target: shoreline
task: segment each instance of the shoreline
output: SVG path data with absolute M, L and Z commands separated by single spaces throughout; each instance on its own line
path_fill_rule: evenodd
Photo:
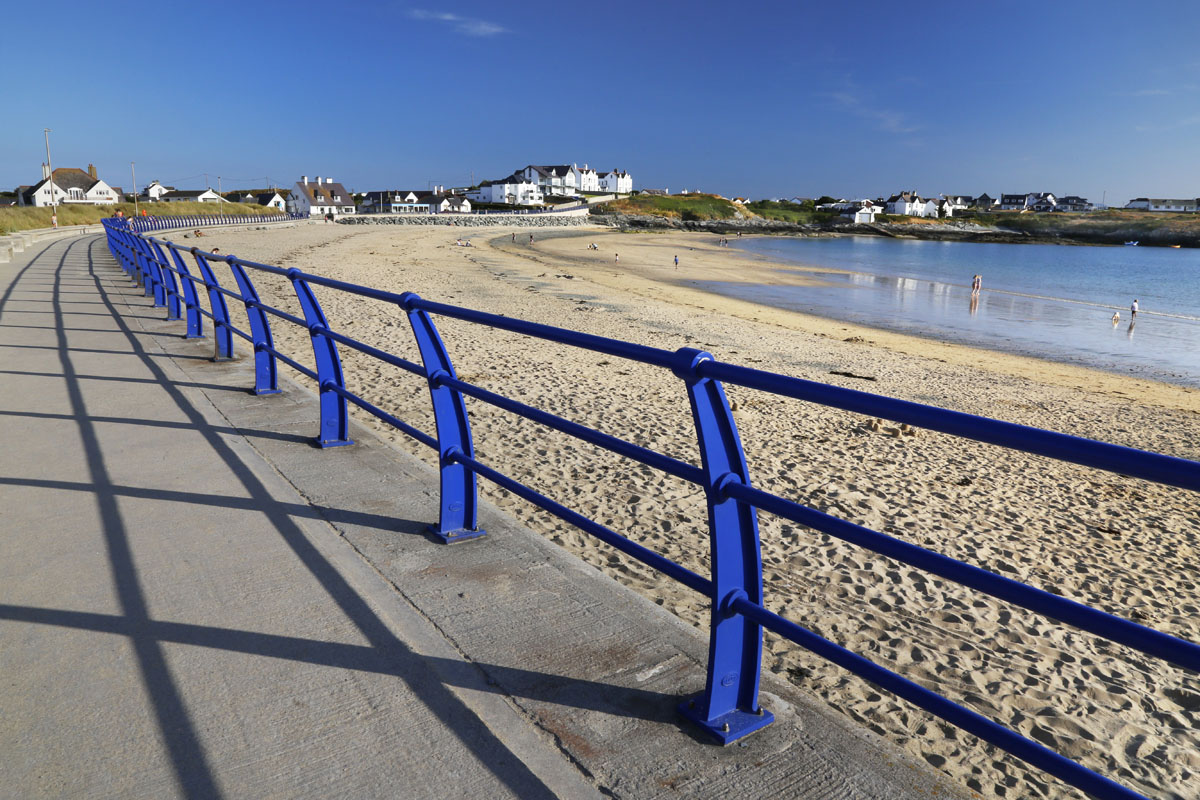
M 456 247 L 453 228 L 309 226 L 283 231 L 207 232 L 224 253 L 485 311 L 667 349 L 699 346 L 732 363 L 1188 458 L 1200 459 L 1199 393 L 1171 385 L 891 333 L 726 298 L 688 284 L 717 275 L 755 280 L 776 266 L 700 240 L 713 236 L 631 235 L 599 229 L 536 233 L 532 247 L 500 230 L 474 247 Z M 1193 641 L 1200 640 L 1195 497 L 1181 491 L 926 431 L 912 433 L 849 413 L 727 385 L 755 486 L 827 513 Z M 1200 748 L 1200 711 L 1188 698 L 1200 695 L 1195 677 L 819 533 L 759 513 L 766 607 L 1146 794 L 1200 795 L 1191 759 Z M 437 324 L 460 379 L 678 459 L 698 462 L 690 409 L 681 382 L 664 370 L 438 317 Z M 477 454 L 485 463 L 701 575 L 710 570 L 703 492 L 696 487 L 475 401 L 468 401 Z M 985 796 L 1081 797 L 1053 780 L 769 633 L 763 642 L 764 666 Z M 709 624 L 706 600 L 483 480 L 482 494 L 554 542 L 700 628 Z M 423 431 L 434 429 L 425 382 L 354 352 L 341 351 L 348 388 Z M 419 360 L 405 316 L 392 306 L 319 292 L 331 328 L 411 360 Z M 432 466 L 436 455 L 384 424 L 355 411 L 355 418 Z M 307 361 L 312 351 L 308 330 L 276 325 L 276 346 Z M 257 285 L 265 303 L 297 314 L 290 285 Z
M 727 313 L 740 319 L 777 325 L 791 331 L 832 338 L 856 338 L 875 346 L 912 356 L 928 357 L 959 365 L 976 367 L 1011 377 L 1031 379 L 1067 388 L 1081 388 L 1138 397 L 1139 401 L 1200 414 L 1200 391 L 1192 387 L 1086 366 L 884 329 L 730 297 L 696 285 L 701 281 L 736 282 L 769 285 L 813 286 L 825 283 L 802 276 L 802 272 L 853 274 L 850 270 L 774 260 L 766 256 L 714 245 L 711 234 L 668 232 L 576 232 L 547 234 L 538 242 L 542 250 L 587 271 L 586 278 L 611 288 L 621 288 L 644 297 L 715 313 Z M 668 261 L 672 256 L 643 253 L 639 260 L 623 255 L 620 280 L 613 281 L 599 255 L 595 258 L 582 257 L 571 248 L 553 244 L 578 239 L 603 241 L 612 246 L 598 253 L 633 249 L 631 237 L 645 238 L 644 247 L 659 250 L 682 250 L 707 256 L 704 263 L 687 271 L 690 277 L 680 278 L 675 270 L 657 265 Z M 513 247 L 494 236 L 486 245 L 525 258 L 520 241 Z M 674 287 L 678 293 L 665 299 L 653 287 L 664 284 Z

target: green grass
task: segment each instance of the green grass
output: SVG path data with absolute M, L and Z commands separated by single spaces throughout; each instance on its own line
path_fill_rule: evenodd
M 222 214 L 232 216 L 283 213 L 276 210 L 255 205 L 228 203 L 198 203 L 138 203 L 138 211 L 145 210 L 149 216 L 204 216 Z M 26 230 L 52 227 L 50 207 L 7 207 L 0 207 L 0 235 Z M 88 205 L 63 205 L 58 207 L 59 227 L 97 223 L 102 219 L 111 217 L 119 210 L 132 217 L 134 213 L 134 205 L 129 202 L 113 205 L 98 206 Z
M 745 206 L 756 215 L 766 219 L 781 221 L 797 224 L 806 224 L 826 222 L 835 219 L 838 215 L 827 212 L 818 212 L 809 204 L 802 205 L 786 201 L 759 200 Z
M 731 201 L 711 195 L 702 194 L 665 196 L 655 195 L 635 195 L 621 198 L 602 205 L 605 209 L 627 214 L 643 214 L 676 218 L 687 220 L 719 220 L 735 218 L 739 213 L 746 215 Z

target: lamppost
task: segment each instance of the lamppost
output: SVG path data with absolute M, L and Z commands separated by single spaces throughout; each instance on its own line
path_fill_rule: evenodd
M 56 188 L 53 179 L 53 168 L 50 153 L 49 139 L 48 135 L 52 130 L 46 127 L 44 130 L 47 159 L 47 165 L 49 173 L 49 182 L 51 199 L 53 227 L 57 227 L 57 215 L 56 211 L 57 201 L 55 190 Z
M 131 160 L 131 172 L 133 184 L 133 193 L 135 208 L 135 217 L 138 217 L 138 207 L 137 192 L 136 179 L 135 162 Z

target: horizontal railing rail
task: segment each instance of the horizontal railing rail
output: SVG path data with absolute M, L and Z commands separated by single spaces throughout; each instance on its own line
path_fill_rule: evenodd
M 255 361 L 255 393 L 278 393 L 276 361 L 284 363 L 317 383 L 319 412 L 317 441 L 323 448 L 349 444 L 348 404 L 354 405 L 438 452 L 441 486 L 439 520 L 432 530 L 447 544 L 478 537 L 476 477 L 490 481 L 710 599 L 710 642 L 705 691 L 681 704 L 679 712 L 725 744 L 767 725 L 773 716 L 757 703 L 763 627 L 776 633 L 1080 789 L 1101 798 L 1134 798 L 1142 796 L 1019 734 L 764 608 L 757 511 L 765 511 L 1189 670 L 1200 670 L 1200 646 L 839 518 L 754 487 L 723 384 L 728 383 L 1184 489 L 1200 492 L 1200 463 L 1192 461 L 725 363 L 698 349 L 671 351 L 437 302 L 204 251 L 137 234 L 128 224 L 110 220 L 105 222 L 110 249 L 119 263 L 174 320 L 186 317 L 188 338 L 203 335 L 203 319 L 212 321 L 217 358 L 232 357 L 233 335 L 252 344 Z M 683 382 L 688 393 L 702 464 L 695 466 L 474 385 L 457 376 L 432 318 L 436 315 L 667 369 Z M 466 397 L 540 424 L 704 488 L 713 573 L 703 577 L 487 465 L 474 455 Z M 345 387 L 338 344 L 426 379 L 434 411 L 435 436 L 417 429 Z M 422 363 L 410 361 L 331 329 L 312 288 L 319 287 L 392 304 L 409 318 Z M 312 340 L 315 369 L 274 348 L 270 319 L 306 328 Z M 297 297 L 303 318 L 261 303 L 250 273 L 288 280 Z M 230 321 L 226 297 L 243 303 L 251 331 L 236 330 Z M 219 285 L 211 264 L 224 262 L 233 273 L 236 291 Z M 209 298 L 208 310 L 201 308 L 201 292 Z

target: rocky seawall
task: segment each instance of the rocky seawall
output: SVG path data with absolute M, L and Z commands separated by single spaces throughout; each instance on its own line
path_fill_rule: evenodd
M 1200 225 L 1194 231 L 1169 228 L 1150 230 L 1137 225 L 1103 221 L 1076 221 L 1057 227 L 1047 226 L 1032 230 L 996 225 L 982 225 L 966 220 L 948 220 L 936 223 L 910 223 L 896 222 L 859 224 L 843 221 L 803 224 L 756 218 L 713 220 L 690 220 L 652 215 L 637 215 L 618 213 L 597 213 L 593 211 L 591 219 L 594 223 L 626 230 L 671 230 L 705 232 L 720 235 L 736 234 L 776 234 L 798 236 L 867 235 L 928 240 L 1008 243 L 1082 245 L 1121 245 L 1129 241 L 1137 241 L 1144 246 L 1165 246 L 1200 247 Z

